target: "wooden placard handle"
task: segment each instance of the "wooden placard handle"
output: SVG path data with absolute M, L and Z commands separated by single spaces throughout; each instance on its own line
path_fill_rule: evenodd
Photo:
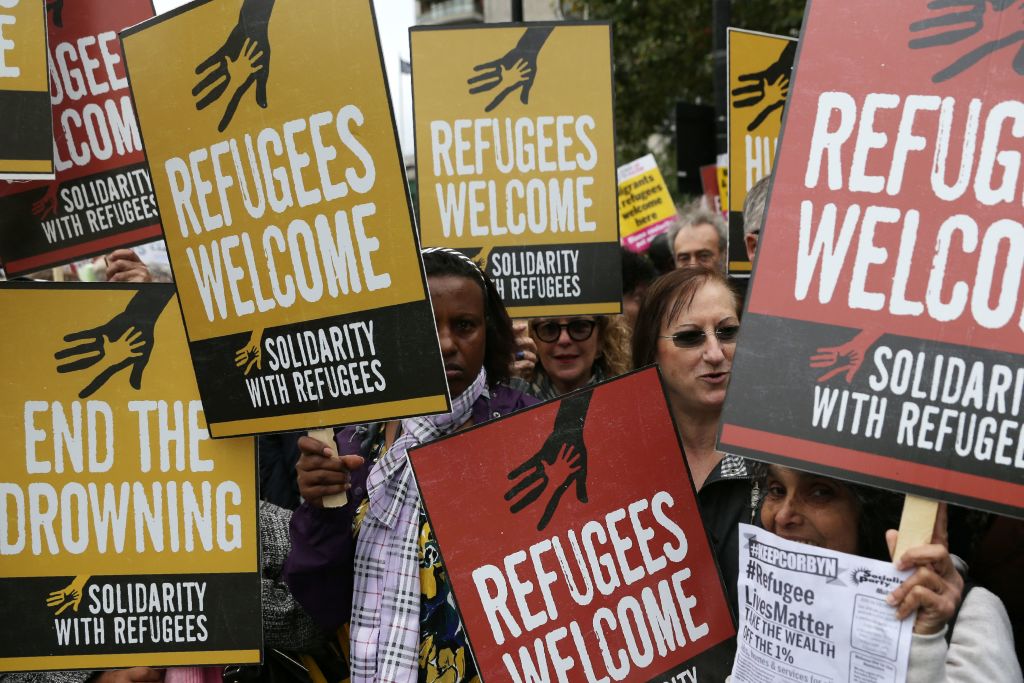
M 904 552 L 914 546 L 931 543 L 939 504 L 936 500 L 906 494 L 900 524 L 897 544 L 892 559 L 900 558 Z
M 317 439 L 329 445 L 333 448 L 337 448 L 334 441 L 334 430 L 331 428 L 308 430 L 307 435 L 312 438 Z M 324 508 L 337 508 L 342 507 L 347 504 L 347 494 L 344 492 L 334 494 L 330 494 L 323 497 L 322 502 Z

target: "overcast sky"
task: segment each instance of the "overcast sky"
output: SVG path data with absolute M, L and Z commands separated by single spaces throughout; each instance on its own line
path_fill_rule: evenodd
M 403 150 L 407 155 L 413 155 L 413 144 L 410 75 L 401 75 L 399 69 L 399 58 L 409 62 L 408 29 L 415 21 L 415 13 L 414 0 L 373 0 L 379 29 L 383 57 L 388 75 L 393 104 L 402 142 Z M 157 12 L 162 13 L 185 4 L 187 0 L 154 0 Z

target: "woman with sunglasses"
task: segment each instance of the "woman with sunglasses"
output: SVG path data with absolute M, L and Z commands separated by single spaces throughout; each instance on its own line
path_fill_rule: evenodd
M 413 446 L 534 404 L 535 400 L 502 384 L 508 379 L 514 344 L 511 323 L 497 290 L 475 263 L 457 251 L 435 248 L 424 250 L 423 259 L 453 409 L 451 413 L 346 428 L 337 432 L 332 445 L 305 436 L 298 441 L 301 454 L 297 464 L 299 493 L 305 501 L 291 518 L 292 549 L 285 566 L 285 579 L 294 596 L 319 625 L 330 630 L 349 623 L 353 682 L 439 680 L 460 683 L 478 678 L 432 531 L 422 508 L 406 455 Z M 348 491 L 348 503 L 340 508 L 323 508 L 323 496 Z
M 514 378 L 512 386 L 541 400 L 547 400 L 623 373 L 629 368 L 627 333 L 623 324 L 616 318 L 605 316 L 579 316 L 560 318 L 539 318 L 531 320 L 527 331 L 535 345 L 538 363 L 524 373 L 522 378 Z
M 716 438 L 723 406 L 731 375 L 731 368 L 739 327 L 739 301 L 724 276 L 715 269 L 694 267 L 674 271 L 661 277 L 650 286 L 638 313 L 633 336 L 633 361 L 636 369 L 656 362 L 660 369 L 677 429 L 698 495 L 702 518 L 716 552 L 734 612 L 736 608 L 736 580 L 738 573 L 738 522 L 752 522 L 756 497 L 750 467 L 744 459 L 716 450 Z

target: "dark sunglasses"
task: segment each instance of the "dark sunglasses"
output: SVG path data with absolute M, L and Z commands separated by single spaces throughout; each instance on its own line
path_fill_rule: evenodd
M 676 347 L 683 348 L 695 348 L 703 345 L 707 337 L 707 333 L 703 330 L 694 329 L 681 331 L 671 335 L 659 335 L 659 338 L 672 339 Z M 739 329 L 739 325 L 730 325 L 717 328 L 714 333 L 720 343 L 734 343 L 738 337 Z
M 584 341 L 590 338 L 597 323 L 593 320 L 583 319 L 576 319 L 564 324 L 553 321 L 546 321 L 534 325 L 534 331 L 538 339 L 549 344 L 558 340 L 563 329 L 567 330 L 569 337 L 575 341 Z

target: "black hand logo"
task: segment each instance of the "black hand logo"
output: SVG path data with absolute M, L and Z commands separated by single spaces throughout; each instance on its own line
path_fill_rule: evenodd
M 1019 0 L 932 0 L 927 7 L 934 12 L 933 16 L 914 22 L 908 27 L 911 32 L 919 35 L 908 42 L 911 49 L 920 49 L 957 44 L 975 37 L 984 27 L 986 18 L 993 16 L 991 12 L 1003 12 L 1017 4 L 1017 10 L 1024 10 L 1024 3 Z M 1013 70 L 1020 75 L 1024 75 L 1024 30 L 1019 30 L 996 39 L 965 45 L 966 52 L 952 63 L 933 74 L 932 81 L 936 83 L 943 82 L 960 74 L 993 53 L 1016 44 L 1020 44 L 1012 62 Z M 992 19 L 1002 25 L 1005 15 Z
M 46 4 L 46 10 L 52 13 L 52 20 L 54 25 L 59 28 L 63 27 L 62 11 L 63 13 L 64 0 L 53 0 Z
M 57 216 L 57 195 L 60 185 L 56 182 L 51 182 L 45 187 L 42 195 L 32 204 L 31 211 L 40 221 L 44 220 L 49 216 Z
M 230 123 L 242 98 L 255 83 L 255 102 L 262 108 L 267 108 L 267 80 L 269 75 L 271 51 L 267 33 L 269 20 L 275 0 L 244 0 L 237 23 L 224 43 L 195 68 L 195 73 L 200 78 L 192 90 L 192 94 L 196 99 L 195 108 L 201 111 L 230 91 L 225 111 L 218 125 L 218 131 L 223 132 Z
M 788 42 L 776 61 L 762 71 L 739 75 L 738 80 L 746 84 L 733 89 L 731 94 L 735 98 L 744 97 L 734 101 L 733 107 L 742 108 L 764 105 L 747 127 L 748 132 L 754 131 L 775 111 L 784 107 L 786 101 L 792 68 L 796 52 L 796 42 Z
M 173 294 L 173 288 L 148 286 L 139 289 L 124 311 L 102 325 L 65 335 L 63 340 L 70 345 L 55 353 L 55 360 L 64 361 L 55 368 L 60 373 L 76 372 L 89 369 L 94 369 L 93 377 L 79 394 L 79 399 L 86 399 L 105 384 L 109 379 L 123 369 L 131 367 L 130 384 L 136 390 L 140 389 L 143 371 L 149 360 L 154 342 L 154 328 L 156 321 Z
M 533 27 L 527 29 L 515 47 L 503 56 L 497 59 L 479 64 L 474 67 L 475 75 L 467 80 L 470 94 L 476 94 L 497 89 L 497 93 L 485 108 L 485 112 L 489 112 L 496 108 L 513 91 L 520 89 L 520 101 L 524 104 L 528 104 L 529 97 L 537 72 L 537 56 L 553 29 L 552 27 Z
M 510 511 L 515 514 L 533 504 L 551 487 L 550 494 L 537 526 L 539 532 L 548 525 L 565 491 L 575 484 L 577 500 L 584 503 L 588 501 L 586 482 L 588 470 L 586 445 L 582 436 L 592 391 L 581 394 L 573 395 L 563 400 L 556 417 L 553 431 L 539 451 L 510 472 L 508 478 L 515 483 L 504 496 L 505 500 L 511 502 Z

